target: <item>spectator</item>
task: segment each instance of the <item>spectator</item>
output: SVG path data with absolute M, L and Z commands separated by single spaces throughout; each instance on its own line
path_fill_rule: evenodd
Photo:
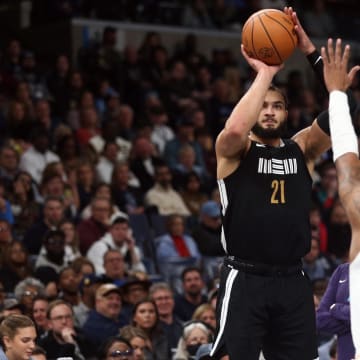
M 91 343 L 85 338 L 80 330 L 74 327 L 73 315 L 73 310 L 70 304 L 62 300 L 55 300 L 50 303 L 47 310 L 47 314 L 50 330 L 41 337 L 38 341 L 39 345 L 45 350 L 48 358 L 51 359 L 55 359 L 59 357 L 71 357 L 75 360 L 84 360 L 93 355 L 95 349 Z
M 309 252 L 304 256 L 303 261 L 303 268 L 306 273 L 311 281 L 318 279 L 324 279 L 329 278 L 335 269 L 336 265 L 329 257 L 320 252 L 320 246 L 319 241 L 317 237 L 312 237 L 311 244 L 311 248 Z
M 114 203 L 118 206 L 120 210 L 129 214 L 139 214 L 144 212 L 143 199 L 143 195 L 139 187 L 139 182 L 130 171 L 128 163 L 117 163 L 112 174 L 111 185 L 112 192 L 112 196 Z
M 110 184 L 113 171 L 115 165 L 117 161 L 117 156 L 119 148 L 116 142 L 106 142 L 104 145 L 103 150 L 99 158 L 96 168 L 97 178 L 101 181 Z
M 13 216 L 11 204 L 7 198 L 5 184 L 4 180 L 0 179 L 0 219 L 2 220 L 6 220 L 11 226 L 14 222 L 14 216 Z
M 108 229 L 109 220 L 111 211 L 111 204 L 109 198 L 96 197 L 91 200 L 91 216 L 89 219 L 85 219 L 80 222 L 77 228 L 79 239 L 80 250 L 82 254 L 86 254 L 92 244 L 104 236 Z
M 180 148 L 184 145 L 190 145 L 193 147 L 195 154 L 195 164 L 201 168 L 203 172 L 206 170 L 202 150 L 200 144 L 196 141 L 195 136 L 195 132 L 194 125 L 191 119 L 184 117 L 179 120 L 177 124 L 177 128 L 176 135 L 173 139 L 168 141 L 165 145 L 164 153 L 164 157 L 167 163 L 171 169 L 175 168 L 178 162 L 178 156 Z
M 31 316 L 32 312 L 34 298 L 39 295 L 44 296 L 45 294 L 45 288 L 44 284 L 37 279 L 32 277 L 27 277 L 16 284 L 16 288 L 15 286 L 14 293 L 16 298 L 23 307 L 23 313 L 26 315 Z
M 170 215 L 167 220 L 167 231 L 165 234 L 155 238 L 156 254 L 159 270 L 164 279 L 170 282 L 172 286 L 176 289 L 180 280 L 180 274 L 183 269 L 190 264 L 195 265 L 200 265 L 201 255 L 193 238 L 185 233 L 185 228 L 184 219 L 179 215 Z
M 40 207 L 35 198 L 34 183 L 33 185 L 32 179 L 29 173 L 23 171 L 19 171 L 13 180 L 13 181 L 8 192 L 8 198 L 11 203 L 11 206 L 14 217 L 14 221 L 13 232 L 16 239 L 22 240 L 26 232 L 36 221 L 40 215 Z
M 185 204 L 190 211 L 193 219 L 197 222 L 199 215 L 201 206 L 208 200 L 208 196 L 205 192 L 202 186 L 201 180 L 199 176 L 196 172 L 191 171 L 185 176 L 184 176 L 182 189 L 179 192 Z
M 80 301 L 77 305 L 73 306 L 74 314 L 74 321 L 77 327 L 82 328 L 86 321 L 90 312 L 94 309 L 95 305 L 95 293 L 97 289 L 101 284 L 100 279 L 93 274 L 84 275 L 80 281 L 79 285 L 80 297 Z
M 175 307 L 174 311 L 177 316 L 183 321 L 189 321 L 192 317 L 194 312 L 198 306 L 202 304 L 207 302 L 207 296 L 203 293 L 205 290 L 205 285 L 203 280 L 201 271 L 195 267 L 187 267 L 182 273 L 181 280 L 182 278 L 182 294 L 177 294 L 175 297 Z
M 151 340 L 154 358 L 158 360 L 166 360 L 170 358 L 169 349 L 166 336 L 160 325 L 159 321 L 159 317 L 155 303 L 152 300 L 146 299 L 139 302 L 134 306 L 131 324 L 143 330 Z
M 31 255 L 38 255 L 42 244 L 42 240 L 44 236 L 47 231 L 57 227 L 62 220 L 64 215 L 64 209 L 63 202 L 60 198 L 56 197 L 49 197 L 45 199 L 43 210 L 43 214 L 41 218 L 30 227 L 24 236 L 23 242 L 26 247 Z
M 31 319 L 26 316 L 20 315 L 12 315 L 3 320 L 0 326 L 1 342 L 3 349 L 1 347 L 1 353 L 2 359 L 27 360 L 31 359 L 30 355 L 35 347 L 36 332 L 34 324 Z M 28 340 L 24 342 L 24 338 Z
M 74 307 L 74 306 L 78 305 L 80 301 L 79 282 L 78 278 L 74 270 L 70 265 L 60 271 L 59 276 L 58 285 L 58 289 L 59 293 L 58 298 L 65 301 Z
M 125 213 L 121 212 L 117 206 L 113 204 L 112 199 L 111 188 L 110 184 L 106 184 L 106 183 L 101 182 L 96 185 L 96 186 L 93 192 L 93 197 L 107 198 L 110 202 L 112 204 L 110 212 L 110 216 L 114 214 L 115 213 L 120 213 L 124 215 L 124 216 L 128 216 Z M 82 210 L 81 215 L 80 214 L 81 219 L 88 219 L 90 218 L 92 214 L 91 209 L 91 205 L 89 204 Z
M 63 231 L 59 230 L 49 230 L 44 236 L 43 241 L 43 245 L 40 250 L 39 256 L 38 256 L 35 264 L 35 268 L 38 269 L 41 267 L 51 268 L 59 274 L 65 268 L 70 265 L 73 260 L 71 251 L 66 251 L 65 244 L 65 235 Z
M 199 305 L 194 312 L 192 318 L 192 320 L 196 320 L 206 323 L 213 334 L 216 328 L 216 315 L 214 307 L 210 304 L 209 303 L 205 303 L 200 305 Z
M 113 336 L 107 339 L 102 345 L 99 351 L 98 360 L 110 360 L 117 357 L 126 359 L 131 360 L 135 360 L 134 354 L 134 350 L 132 346 L 129 341 L 117 335 L 118 336 Z
M 121 291 L 115 284 L 103 284 L 96 290 L 95 305 L 95 309 L 90 312 L 86 321 L 83 327 L 83 330 L 86 336 L 94 345 L 98 346 L 105 341 L 108 337 L 117 335 L 120 327 L 127 325 L 121 313 Z
M 59 225 L 59 229 L 64 232 L 65 236 L 65 248 L 69 252 L 70 256 L 74 259 L 81 256 L 81 254 L 79 248 L 79 240 L 78 235 L 76 231 L 74 222 L 68 219 L 64 219 Z
M 142 279 L 138 276 L 134 275 L 133 276 L 129 276 L 121 287 L 123 301 L 122 312 L 130 323 L 132 310 L 136 303 L 145 299 L 149 297 L 149 290 L 151 283 L 147 278 Z
M 33 351 L 32 352 L 31 359 L 34 360 L 47 360 L 46 353 L 44 349 L 37 345 L 36 345 Z
M 125 269 L 125 262 L 121 252 L 115 249 L 107 250 L 103 257 L 103 261 L 105 273 L 100 276 L 101 280 L 106 283 L 108 282 L 117 284 L 119 286 L 123 285 L 126 280 L 128 275 Z
M 11 229 L 11 225 L 5 220 L 0 220 L 0 266 L 2 267 L 4 263 L 5 260 L 6 262 L 6 256 L 7 250 L 10 244 L 13 240 L 12 232 Z
M 32 130 L 31 135 L 31 142 L 32 146 L 21 155 L 19 168 L 29 173 L 32 177 L 36 184 L 40 184 L 41 182 L 43 170 L 48 163 L 53 162 L 60 161 L 60 157 L 49 149 L 49 135 L 47 130 L 43 126 L 38 126 Z
M 162 161 L 156 154 L 154 146 L 147 137 L 139 137 L 134 140 L 131 157 L 130 164 L 130 168 L 138 180 L 139 180 L 142 192 L 145 193 L 154 185 L 154 176 L 155 166 Z
M 19 171 L 19 156 L 13 146 L 5 144 L 0 149 L 0 177 L 5 183 L 6 189 L 11 188 L 11 184 L 14 180 Z
M 182 336 L 179 341 L 173 360 L 189 360 L 193 358 L 201 345 L 209 343 L 212 341 L 211 330 L 202 322 L 196 320 L 184 325 Z
M 152 143 L 156 146 L 158 152 L 161 156 L 163 154 L 166 143 L 174 138 L 174 133 L 172 129 L 167 125 L 168 121 L 168 115 L 163 105 L 162 105 L 160 101 L 158 105 L 155 104 L 147 108 L 147 115 L 149 122 L 152 125 L 151 138 Z
M 28 254 L 23 244 L 19 241 L 12 241 L 7 247 L 4 253 L 4 260 L 2 266 L 0 270 L 0 276 L 3 285 L 6 292 L 11 293 L 15 290 L 14 289 L 19 282 L 32 275 L 32 267 L 29 259 Z
M 221 243 L 221 210 L 219 204 L 212 200 L 203 203 L 200 211 L 199 224 L 194 227 L 192 235 L 198 247 L 203 259 L 203 268 L 206 275 L 206 279 L 211 280 L 219 275 L 219 268 L 225 253 Z
M 95 188 L 97 184 L 96 173 L 95 167 L 93 165 L 90 160 L 86 159 L 78 159 L 75 170 L 77 186 L 77 191 L 79 195 L 80 204 L 79 207 L 79 211 L 81 211 L 90 204 L 93 197 Z
M 134 350 L 134 360 L 153 360 L 152 352 L 152 348 L 150 340 L 146 333 L 138 327 L 127 325 L 120 329 L 120 336 L 124 338 L 129 341 L 132 346 Z
M 39 337 L 44 334 L 48 329 L 49 331 L 49 323 L 47 317 L 47 310 L 49 303 L 49 299 L 45 296 L 38 295 L 34 298 L 32 306 L 32 318 L 34 321 L 36 328 L 38 338 Z
M 129 227 L 128 218 L 116 213 L 111 217 L 109 231 L 104 236 L 94 243 L 92 245 L 88 251 L 87 256 L 95 266 L 97 275 L 100 275 L 104 273 L 104 269 L 102 261 L 103 257 L 107 250 L 114 249 L 120 251 L 126 263 L 126 272 L 145 271 L 145 267 L 141 260 L 142 255 L 139 248 L 135 244 L 135 240 L 131 233 L 131 229 Z
M 171 181 L 172 181 L 172 175 L 168 166 L 164 164 L 158 164 L 155 169 L 155 183 L 153 187 L 149 189 L 145 196 L 145 202 L 146 206 L 155 206 L 157 209 L 160 215 L 165 215 L 178 214 L 184 216 L 189 216 L 190 212 L 187 208 L 179 193 L 173 189 Z
M 171 288 L 167 283 L 163 282 L 159 282 L 152 285 L 150 289 L 150 297 L 156 305 L 159 316 L 160 324 L 164 331 L 167 337 L 169 348 L 172 354 L 175 349 L 182 334 L 182 329 L 183 325 L 181 320 L 174 314 L 174 309 L 175 305 L 174 294 Z

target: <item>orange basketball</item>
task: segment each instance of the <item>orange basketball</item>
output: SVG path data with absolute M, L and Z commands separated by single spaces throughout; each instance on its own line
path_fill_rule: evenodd
M 272 9 L 264 9 L 252 14 L 244 24 L 242 32 L 242 43 L 244 46 L 245 50 L 249 56 L 260 60 L 269 65 L 277 65 L 283 63 L 292 54 L 296 47 L 298 41 L 294 27 L 294 25 L 290 17 L 280 10 Z

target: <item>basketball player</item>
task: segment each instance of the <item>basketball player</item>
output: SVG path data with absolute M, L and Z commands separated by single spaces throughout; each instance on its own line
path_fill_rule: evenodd
M 330 95 L 329 100 L 329 107 L 330 129 L 334 161 L 336 166 L 339 186 L 339 196 L 348 216 L 352 231 L 352 239 L 350 249 L 350 277 L 349 275 L 350 297 L 351 331 L 356 353 L 356 359 L 360 359 L 360 246 L 360 166 L 358 146 L 358 139 L 353 128 L 346 91 L 350 84 L 356 72 L 360 70 L 360 66 L 355 66 L 347 73 L 348 64 L 350 52 L 350 48 L 347 44 L 343 52 L 340 38 L 336 42 L 334 51 L 333 40 L 329 38 L 326 51 L 325 47 L 322 47 L 321 51 L 324 67 L 324 77 L 325 83 Z
M 227 254 L 222 268 L 218 307 L 218 328 L 211 354 L 215 359 L 226 352 L 232 360 L 258 360 L 261 349 L 266 360 L 308 360 L 317 358 L 314 303 L 310 284 L 301 269 L 301 259 L 310 249 L 310 232 L 309 215 L 312 184 L 311 176 L 316 158 L 330 147 L 330 139 L 327 133 L 328 123 L 314 121 L 311 126 L 301 131 L 289 140 L 282 139 L 287 117 L 287 101 L 281 91 L 271 85 L 273 79 L 282 66 L 269 66 L 258 60 L 249 57 L 242 47 L 241 51 L 248 64 L 258 73 L 250 88 L 234 108 L 216 142 L 217 174 L 222 204 L 223 225 L 222 234 L 222 243 Z M 299 43 L 303 52 L 308 55 L 315 49 L 305 33 Z

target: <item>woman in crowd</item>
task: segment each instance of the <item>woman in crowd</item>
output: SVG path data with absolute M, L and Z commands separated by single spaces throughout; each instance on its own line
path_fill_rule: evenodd
M 35 325 L 29 317 L 22 315 L 10 315 L 4 319 L 0 325 L 0 335 L 2 350 L 5 354 L 5 358 L 0 352 L 0 356 L 2 359 L 15 360 L 29 360 L 35 347 L 36 332 Z
M 132 320 L 132 325 L 141 329 L 146 333 L 149 338 L 151 342 L 154 356 L 154 360 L 168 360 L 170 357 L 166 335 L 163 331 L 160 325 L 159 321 L 159 317 L 155 303 L 152 300 L 146 299 L 139 302 L 135 305 L 133 309 Z
M 193 314 L 192 319 L 192 320 L 196 320 L 204 322 L 207 325 L 211 328 L 211 330 L 215 331 L 216 327 L 216 315 L 214 307 L 209 303 L 204 303 L 197 307 Z
M 49 300 L 46 296 L 38 295 L 33 299 L 32 308 L 32 318 L 35 324 L 37 332 L 38 337 L 39 337 L 49 329 L 48 319 L 46 313 L 47 315 L 47 309 L 49 304 Z
M 212 333 L 210 328 L 204 323 L 200 321 L 194 320 L 196 321 L 191 321 L 184 325 L 182 337 L 180 339 L 173 360 L 188 360 L 193 359 L 198 349 L 202 344 L 206 344 L 212 342 Z
M 134 360 L 153 360 L 152 348 L 150 339 L 145 332 L 141 328 L 130 325 L 126 325 L 120 329 L 120 336 L 121 336 L 130 342 L 134 350 Z
M 134 351 L 130 343 L 124 338 L 119 336 L 115 336 L 109 338 L 102 346 L 100 349 L 98 359 L 101 360 L 110 360 L 114 359 L 131 360 L 135 360 Z
M 27 252 L 23 245 L 20 241 L 13 241 L 6 249 L 4 255 L 3 262 L 3 266 L 0 272 L 0 276 L 3 282 L 4 287 L 6 292 L 13 292 L 15 287 L 19 282 L 32 274 L 32 270 Z

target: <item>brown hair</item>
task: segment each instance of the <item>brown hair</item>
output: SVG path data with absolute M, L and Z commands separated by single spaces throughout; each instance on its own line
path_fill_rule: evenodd
M 7 336 L 11 339 L 13 339 L 17 333 L 19 328 L 20 329 L 30 327 L 34 327 L 35 329 L 35 325 L 34 323 L 29 317 L 24 315 L 13 314 L 8 316 L 1 322 L 0 327 L 0 334 L 1 344 L 6 351 L 6 349 L 3 340 L 3 336 Z

